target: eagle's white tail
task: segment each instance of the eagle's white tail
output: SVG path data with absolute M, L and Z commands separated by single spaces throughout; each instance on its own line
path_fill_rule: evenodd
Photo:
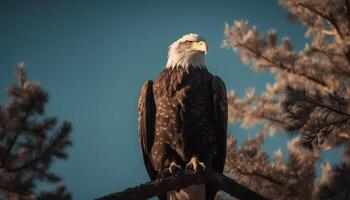
M 178 192 L 174 191 L 171 191 L 167 193 L 167 200 L 205 200 L 206 198 L 205 184 L 200 184 L 202 185 L 192 185 L 182 189 Z

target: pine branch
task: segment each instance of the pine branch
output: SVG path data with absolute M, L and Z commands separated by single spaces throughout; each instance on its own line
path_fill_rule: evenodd
M 127 189 L 121 192 L 114 193 L 101 197 L 95 200 L 135 200 L 146 199 L 163 194 L 170 191 L 175 190 L 179 190 L 190 185 L 195 184 L 202 184 L 210 182 L 212 184 L 236 198 L 243 200 L 268 200 L 261 195 L 238 183 L 234 180 L 211 169 L 207 169 L 206 172 L 199 174 L 190 174 L 182 172 L 172 176 L 162 179 L 160 179 L 146 183 L 136 187 Z
M 59 186 L 56 191 L 44 192 L 39 193 L 37 186 L 38 181 L 45 181 L 51 183 L 57 183 L 61 178 L 50 171 L 50 166 L 54 159 L 67 159 L 66 148 L 71 145 L 69 138 L 71 130 L 71 124 L 64 122 L 54 135 L 51 130 L 54 129 L 56 124 L 56 118 L 43 116 L 44 112 L 44 107 L 48 100 L 47 94 L 39 85 L 26 80 L 24 66 L 18 68 L 17 77 L 19 83 L 8 88 L 8 94 L 10 98 L 10 102 L 4 107 L 0 106 L 0 141 L 1 145 L 0 150 L 0 199 L 6 198 L 15 199 L 36 199 L 67 200 L 71 199 L 70 194 L 65 190 L 63 185 Z
M 0 165 L 2 167 L 6 165 L 6 162 L 11 153 L 12 148 L 13 148 L 17 141 L 17 140 L 21 133 L 22 129 L 25 125 L 30 115 L 31 110 L 33 109 L 34 103 L 32 99 L 30 99 L 30 103 L 29 104 L 26 108 L 24 112 L 25 112 L 24 116 L 21 118 L 20 119 L 20 127 L 16 132 L 14 137 L 13 137 L 3 155 L 4 155 Z
M 55 153 L 59 147 L 63 147 L 71 144 L 67 141 L 67 137 L 68 137 L 71 130 L 71 125 L 67 122 L 65 122 L 62 126 L 61 130 L 59 131 L 53 140 L 48 146 L 46 150 L 45 150 L 40 154 L 38 155 L 33 159 L 24 163 L 24 164 L 18 167 L 11 169 L 11 168 L 6 171 L 13 172 L 20 171 L 29 168 L 37 163 L 42 161 L 46 159 L 47 157 L 51 157 Z M 63 158 L 66 154 L 62 154 Z
M 22 191 L 19 189 L 8 187 L 9 186 L 0 185 L 0 190 L 3 190 L 13 194 L 13 193 L 16 194 L 20 195 L 22 197 L 30 197 L 31 195 L 31 194 L 25 191 Z
M 302 2 L 299 2 L 298 5 L 310 11 L 311 12 L 316 14 L 321 17 L 325 19 L 329 22 L 330 26 L 331 24 L 335 30 L 335 35 L 339 37 L 340 39 L 344 40 L 344 37 L 336 20 L 332 14 L 333 13 L 325 13 L 321 11 L 318 10 L 310 5 L 307 4 Z
M 264 174 L 260 173 L 257 171 L 250 171 L 252 172 L 245 171 L 239 168 L 240 167 L 235 167 L 235 168 L 239 174 L 245 175 L 246 176 L 257 177 L 265 180 L 277 185 L 284 185 L 284 183 L 282 181 L 275 179 L 271 176 Z
M 270 68 L 273 68 L 285 71 L 287 73 L 299 76 L 304 78 L 311 82 L 312 82 L 326 88 L 328 87 L 326 83 L 325 82 L 304 73 L 299 72 L 292 68 L 290 68 L 286 66 L 281 62 L 277 62 L 263 55 L 256 50 L 253 49 L 243 43 L 239 42 L 240 41 L 235 41 L 238 47 L 247 51 L 254 55 L 256 58 L 257 59 L 262 59 L 267 62 L 270 63 Z

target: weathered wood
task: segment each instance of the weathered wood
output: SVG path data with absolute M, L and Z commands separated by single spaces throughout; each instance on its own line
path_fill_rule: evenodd
M 226 192 L 236 198 L 243 200 L 268 200 L 261 195 L 238 183 L 232 179 L 215 171 L 211 169 L 207 169 L 205 172 L 198 174 L 192 174 L 180 172 L 175 175 L 162 179 L 160 179 L 146 183 L 136 187 L 127 189 L 121 192 L 113 193 L 103 197 L 98 198 L 97 200 L 139 200 L 146 199 L 163 194 L 172 190 L 179 190 L 190 185 L 195 184 L 203 184 L 209 182 L 217 187 L 221 190 Z

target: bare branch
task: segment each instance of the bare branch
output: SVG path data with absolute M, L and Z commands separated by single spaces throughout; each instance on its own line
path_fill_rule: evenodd
M 199 174 L 190 174 L 182 172 L 176 175 L 162 179 L 160 179 L 132 188 L 127 189 L 121 192 L 113 193 L 103 197 L 98 198 L 97 200 L 137 200 L 150 198 L 154 196 L 160 195 L 173 190 L 179 190 L 190 185 L 195 184 L 202 184 L 210 182 L 212 184 L 216 186 L 220 189 L 239 199 L 244 200 L 266 200 L 268 199 L 259 194 L 238 183 L 232 179 L 215 171 L 211 169 L 207 169 L 205 173 Z

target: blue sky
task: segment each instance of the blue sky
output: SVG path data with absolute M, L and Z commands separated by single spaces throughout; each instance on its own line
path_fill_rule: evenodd
M 60 120 L 69 120 L 73 125 L 72 139 L 75 145 L 69 149 L 70 160 L 54 162 L 53 170 L 61 175 L 65 183 L 73 194 L 74 199 L 90 199 L 148 181 L 137 140 L 137 100 L 140 87 L 145 80 L 155 78 L 165 65 L 168 46 L 184 34 L 192 32 L 202 34 L 209 43 L 209 52 L 205 58 L 209 70 L 223 78 L 229 90 L 235 90 L 241 97 L 248 87 L 254 87 L 260 93 L 268 82 L 273 82 L 273 76 L 267 73 L 257 74 L 242 64 L 235 52 L 220 47 L 224 36 L 223 30 L 225 22 L 232 24 L 234 20 L 245 19 L 265 32 L 272 28 L 276 29 L 280 36 L 289 36 L 297 48 L 302 48 L 304 44 L 304 28 L 286 19 L 286 12 L 275 0 L 187 1 L 87 1 L 80 0 L 74 1 L 21 1 L 17 0 L 7 1 L 0 0 L 0 100 L 6 101 L 5 88 L 15 80 L 15 71 L 17 63 L 22 61 L 26 64 L 29 78 L 38 81 L 49 93 L 50 98 L 46 114 L 58 116 Z M 241 130 L 238 125 L 229 127 L 241 142 L 249 134 L 254 134 L 255 130 Z M 269 139 L 265 147 L 267 151 L 272 152 L 281 146 L 281 141 L 285 141 L 286 137 Z

